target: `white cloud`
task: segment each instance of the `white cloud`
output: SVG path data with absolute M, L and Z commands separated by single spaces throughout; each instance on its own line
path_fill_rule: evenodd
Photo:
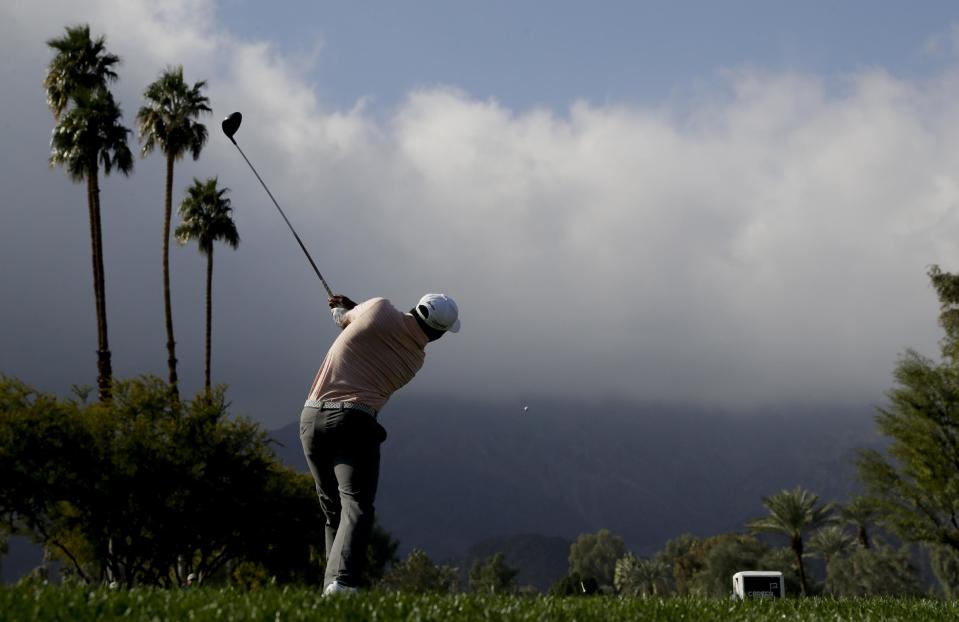
M 494 100 L 479 100 L 452 86 L 413 90 L 385 122 L 368 115 L 361 101 L 350 110 L 325 110 L 304 64 L 284 57 L 268 43 L 238 40 L 219 25 L 212 3 L 197 0 L 174 3 L 97 2 L 90 18 L 125 57 L 124 84 L 146 84 L 163 64 L 184 63 L 190 79 L 209 78 L 211 99 L 218 118 L 239 107 L 246 119 L 238 138 L 316 255 L 327 278 L 349 295 L 388 295 L 400 305 L 411 304 L 424 289 L 445 289 L 459 299 L 465 330 L 430 347 L 430 363 L 413 390 L 490 394 L 615 395 L 642 399 L 747 403 L 781 400 L 881 400 L 896 355 L 906 347 L 935 348 L 935 301 L 922 273 L 933 262 L 957 269 L 959 129 L 954 105 L 959 88 L 953 68 L 932 80 L 912 81 L 875 69 L 844 77 L 815 76 L 742 69 L 723 73 L 723 88 L 699 95 L 681 115 L 661 108 L 576 102 L 567 110 L 511 110 Z M 239 266 L 223 275 L 223 289 L 270 317 L 272 339 L 233 345 L 247 363 L 275 357 L 295 375 L 304 358 L 315 363 L 333 332 L 324 324 L 311 338 L 310 353 L 283 358 L 290 349 L 301 348 L 308 315 L 295 306 L 318 302 L 302 291 L 303 258 L 246 168 L 215 128 L 201 166 L 231 185 L 245 243 L 230 261 Z M 14 9 L 39 40 L 55 35 L 66 18 L 48 9 Z M 289 297 L 290 304 L 268 305 L 273 297 Z

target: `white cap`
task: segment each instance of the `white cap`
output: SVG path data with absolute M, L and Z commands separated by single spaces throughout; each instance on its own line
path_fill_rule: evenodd
M 430 327 L 441 331 L 458 332 L 460 328 L 460 322 L 458 318 L 458 307 L 452 299 L 443 294 L 436 294 L 430 293 L 422 297 L 415 308 L 417 315 Z

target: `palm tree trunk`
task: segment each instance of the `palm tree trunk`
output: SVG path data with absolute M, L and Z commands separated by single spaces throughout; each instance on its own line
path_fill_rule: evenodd
M 98 179 L 98 171 L 95 164 L 88 173 L 88 190 L 90 199 L 91 232 L 93 239 L 93 269 L 94 273 L 98 336 L 98 379 L 99 399 L 104 402 L 109 402 L 112 397 L 112 371 L 111 354 L 109 349 L 106 310 L 106 300 L 103 261 L 103 251 Z
M 213 264 L 213 249 L 211 244 L 207 257 L 206 304 L 206 332 L 205 355 L 205 388 L 208 397 L 210 395 L 211 383 L 211 353 L 212 331 L 212 286 Z
M 100 318 L 100 305 L 101 295 L 98 264 L 98 259 L 99 249 L 97 237 L 97 221 L 95 211 L 95 183 L 92 175 L 87 175 L 87 182 L 88 206 L 91 244 L 91 271 L 93 276 L 95 311 L 95 316 L 97 327 L 97 334 L 98 352 L 99 348 L 101 327 Z
M 858 530 L 858 541 L 861 546 L 866 549 L 869 549 L 870 547 L 866 526 L 864 525 L 859 525 Z
M 807 583 L 803 561 L 803 543 L 801 537 L 794 537 L 792 541 L 792 548 L 796 555 L 800 578 L 801 592 L 803 596 L 807 596 Z
M 179 396 L 178 392 L 174 333 L 173 328 L 169 272 L 169 247 L 172 204 L 172 186 L 173 180 L 174 158 L 172 154 L 167 154 L 167 164 L 165 190 L 163 241 L 163 257 L 162 261 L 164 297 L 165 320 L 168 356 L 169 381 L 174 400 L 178 401 Z

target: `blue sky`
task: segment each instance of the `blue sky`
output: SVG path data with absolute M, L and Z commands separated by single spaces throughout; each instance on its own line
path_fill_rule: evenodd
M 951 43 L 935 51 L 935 41 L 951 38 L 950 27 L 959 14 L 953 2 L 765 2 L 760 0 L 721 2 L 442 2 L 297 2 L 265 3 L 248 0 L 229 0 L 219 4 L 218 17 L 238 36 L 266 41 L 291 55 L 308 55 L 321 46 L 312 75 L 322 87 L 321 96 L 337 106 L 348 106 L 361 97 L 371 97 L 378 107 L 394 106 L 410 89 L 445 84 L 458 85 L 477 98 L 493 98 L 516 110 L 542 105 L 561 110 L 579 98 L 599 103 L 661 103 L 676 91 L 685 92 L 714 79 L 718 70 L 751 65 L 770 71 L 795 71 L 837 76 L 878 65 L 898 74 L 929 76 L 952 58 Z
M 277 426 L 294 418 L 335 330 L 311 269 L 241 158 L 219 132 L 218 121 L 236 109 L 245 113 L 239 138 L 335 289 L 356 299 L 384 296 L 407 309 L 426 291 L 446 291 L 460 303 L 464 330 L 429 347 L 427 366 L 404 392 L 533 401 L 539 396 L 692 403 L 747 410 L 787 403 L 877 404 L 890 386 L 895 359 L 908 347 L 936 355 L 936 300 L 924 274 L 931 263 L 959 271 L 959 114 L 958 9 L 951 3 L 810 2 L 548 3 L 343 3 L 188 0 L 48 0 L 0 5 L 0 109 L 16 112 L 0 120 L 0 178 L 6 202 L 0 216 L 0 291 L 17 293 L 1 310 L 0 371 L 61 394 L 72 384 L 95 383 L 95 334 L 84 192 L 61 171 L 46 167 L 52 122 L 40 83 L 51 54 L 43 42 L 84 21 L 124 60 L 114 92 L 131 127 L 143 90 L 165 65 L 183 64 L 187 81 L 208 80 L 210 140 L 200 160 L 177 163 L 174 187 L 181 194 L 192 178 L 216 177 L 231 190 L 242 245 L 236 252 L 216 251 L 213 378 L 229 385 L 238 411 Z M 160 262 L 163 162 L 155 156 L 137 160 L 133 177 L 102 179 L 111 346 L 117 375 L 166 374 Z M 202 382 L 204 262 L 194 248 L 174 248 L 172 259 L 174 319 L 185 394 Z

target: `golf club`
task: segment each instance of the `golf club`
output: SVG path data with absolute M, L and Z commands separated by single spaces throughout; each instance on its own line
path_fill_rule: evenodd
M 250 161 L 234 139 L 234 135 L 239 129 L 242 119 L 242 114 L 238 111 L 232 113 L 223 120 L 221 126 L 224 133 L 232 142 L 251 169 L 267 193 L 293 234 L 300 247 L 306 256 L 329 296 L 333 297 L 333 292 L 318 269 L 313 259 L 278 203 Z

